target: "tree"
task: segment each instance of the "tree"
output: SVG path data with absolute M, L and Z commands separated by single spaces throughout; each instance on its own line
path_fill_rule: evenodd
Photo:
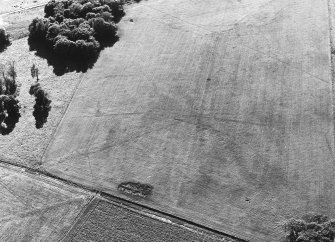
M 42 18 L 35 18 L 29 26 L 29 37 L 30 39 L 41 40 L 45 40 L 46 38 L 46 36 L 49 26 L 50 23 L 48 19 Z
M 111 22 L 106 22 L 103 18 L 99 17 L 98 18 L 94 18 L 89 20 L 90 25 L 91 25 L 95 32 L 95 37 L 100 40 L 105 40 L 109 38 L 112 38 L 116 36 L 117 28 L 115 24 Z
M 291 219 L 285 222 L 283 226 L 286 233 L 286 238 L 288 242 L 333 242 L 335 238 L 335 220 L 330 220 L 327 216 L 318 214 L 308 214 L 303 216 L 301 220 Z
M 19 119 L 20 115 L 19 108 L 20 110 L 19 102 L 16 98 L 17 94 L 17 88 L 16 79 L 17 75 L 14 62 L 11 62 L 6 70 L 5 68 L 1 70 L 0 75 L 0 134 L 4 135 L 8 134 L 13 131 L 14 128 Z
M 14 128 L 20 117 L 20 113 L 19 110 L 20 108 L 18 104 L 19 103 L 17 99 L 16 100 L 13 96 L 1 95 L 0 96 L 0 132 L 2 135 L 6 135 L 13 131 Z
M 10 38 L 9 34 L 7 34 L 6 30 L 4 28 L 0 28 L 0 48 L 3 47 L 4 47 L 10 44 Z
M 1 74 L 2 78 L 1 83 L 1 91 L 0 95 L 12 95 L 16 96 L 16 92 L 17 88 L 16 80 L 17 74 L 15 68 L 15 62 L 11 62 L 8 67 L 7 71 L 3 70 L 1 70 Z
M 35 78 L 36 76 L 36 82 L 40 81 L 39 80 L 39 76 L 38 78 L 39 73 L 39 69 L 37 68 L 35 64 L 33 64 L 31 68 L 31 74 L 32 78 Z
M 46 123 L 47 122 L 47 118 L 50 110 L 51 110 L 51 101 L 48 96 L 47 92 L 43 90 L 39 83 L 35 82 L 37 83 L 31 85 L 29 92 L 30 95 L 34 95 L 35 97 L 35 103 L 34 108 L 33 115 L 35 118 L 36 124 L 36 128 L 42 128 L 45 122 Z
M 45 18 L 35 18 L 29 26 L 29 39 L 31 46 L 37 50 L 45 46 L 52 56 L 56 55 L 60 58 L 72 61 L 71 59 L 96 59 L 90 57 L 97 57 L 99 52 L 104 46 L 113 44 L 117 39 L 117 27 L 114 22 L 119 21 L 124 14 L 123 6 L 124 0 L 63 0 L 59 1 L 55 0 L 51 0 L 45 6 L 44 10 L 45 14 Z M 38 40 L 38 44 L 34 44 L 34 40 Z
M 17 75 L 17 73 L 15 69 L 15 63 L 13 60 L 11 63 L 10 61 L 9 67 L 7 73 L 10 78 L 11 78 L 14 83 L 15 83 Z

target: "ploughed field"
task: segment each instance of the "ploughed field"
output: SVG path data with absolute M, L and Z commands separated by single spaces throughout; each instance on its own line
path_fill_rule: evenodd
M 94 67 L 85 74 L 64 117 L 57 129 L 43 157 L 41 168 L 64 178 L 119 196 L 125 196 L 117 191 L 118 184 L 129 181 L 145 183 L 154 186 L 152 197 L 143 199 L 127 198 L 225 232 L 255 241 L 280 241 L 281 221 L 312 211 L 334 216 L 334 177 L 332 89 L 330 74 L 330 58 L 328 8 L 326 0 L 316 1 L 283 0 L 201 1 L 156 0 L 143 2 L 126 8 L 127 14 L 119 24 L 120 40 L 114 46 L 103 51 Z
M 64 241 L 135 241 L 163 241 L 170 242 L 181 241 L 186 242 L 190 241 L 223 242 L 228 242 L 237 241 L 226 238 L 224 238 L 202 231 L 198 231 L 193 228 L 189 228 L 176 224 L 170 220 L 153 215 L 145 216 L 149 214 L 143 216 L 143 212 L 134 211 L 119 204 L 99 199 L 94 199 L 87 208 L 83 211 L 82 215 L 65 237 Z

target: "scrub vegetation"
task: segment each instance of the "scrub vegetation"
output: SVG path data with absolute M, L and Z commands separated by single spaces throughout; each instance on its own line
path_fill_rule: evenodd
M 284 228 L 287 233 L 286 237 L 288 242 L 330 242 L 334 241 L 335 237 L 335 220 L 331 219 L 324 215 L 316 214 L 308 214 L 299 219 L 291 219 L 284 223 Z
M 140 197 L 144 198 L 149 196 L 152 195 L 153 188 L 154 187 L 148 184 L 144 184 L 136 182 L 124 182 L 120 184 L 119 183 L 118 190 L 120 191 L 127 194 L 131 194 L 131 195 Z

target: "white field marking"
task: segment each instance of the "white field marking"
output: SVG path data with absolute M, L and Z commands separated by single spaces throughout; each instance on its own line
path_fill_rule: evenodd
M 146 215 L 150 217 L 166 223 L 177 225 L 179 225 L 175 223 L 170 220 L 153 214 L 146 213 Z
M 170 220 L 153 214 L 146 213 L 144 213 L 148 216 L 154 219 L 170 224 L 180 227 L 195 233 L 198 233 L 205 236 L 210 236 L 206 234 L 204 234 L 204 233 L 200 231 L 187 226 L 182 224 L 175 223 Z M 216 238 L 218 237 L 213 236 Z M 211 235 L 210 237 L 212 237 Z

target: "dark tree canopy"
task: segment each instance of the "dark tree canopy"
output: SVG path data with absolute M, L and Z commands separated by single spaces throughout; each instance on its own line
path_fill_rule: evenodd
M 8 33 L 7 33 L 5 29 L 1 28 L 0 29 L 0 51 L 2 51 L 7 46 L 10 44 L 10 37 Z
M 65 59 L 87 59 L 96 57 L 102 48 L 102 44 L 108 41 L 114 42 L 117 38 L 117 28 L 115 24 L 124 14 L 122 2 L 119 0 L 67 0 L 57 1 L 53 0 L 47 3 L 44 10 L 45 14 L 45 18 L 35 18 L 29 26 L 29 42 L 37 41 L 42 41 L 53 54 Z
M 51 109 L 51 101 L 48 96 L 47 92 L 43 90 L 39 83 L 36 82 L 35 84 L 31 85 L 29 92 L 30 95 L 34 95 L 35 97 L 35 103 L 34 108 L 33 115 L 35 118 L 36 124 L 36 128 L 42 128 L 43 126 L 47 121 L 48 116 Z
M 287 233 L 286 238 L 288 242 L 333 242 L 335 238 L 335 220 L 330 220 L 327 216 L 318 214 L 308 214 L 304 216 L 299 220 L 295 219 L 291 219 L 285 222 L 284 228 Z
M 20 117 L 19 108 L 20 110 L 19 102 L 16 98 L 18 94 L 17 91 L 17 87 L 16 78 L 17 74 L 15 68 L 15 63 L 13 62 L 9 64 L 8 69 L 0 71 L 0 134 L 4 135 L 8 134 L 13 131 L 14 128 Z

